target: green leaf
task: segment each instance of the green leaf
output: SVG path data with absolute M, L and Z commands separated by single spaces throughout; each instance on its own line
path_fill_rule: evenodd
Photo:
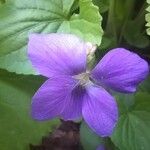
M 109 2 L 111 1 L 107 0 L 93 0 L 93 3 L 99 7 L 100 14 L 101 13 L 103 13 L 107 11 L 109 7 Z
M 0 0 L 0 5 L 6 2 L 5 1 L 5 0 Z
M 89 41 L 93 43 L 93 44 L 97 44 L 100 45 L 103 33 L 101 26 L 102 17 L 100 15 L 97 7 L 93 5 L 92 0 L 80 0 L 79 2 L 80 12 L 79 14 L 75 14 L 72 16 L 71 16 L 70 20 L 67 20 L 63 22 L 59 28 L 58 32 L 69 33 L 73 33 L 79 36 L 85 40 L 85 41 Z
M 111 138 L 114 143 L 119 149 L 124 150 L 149 150 L 150 144 L 150 102 L 150 95 L 146 93 L 137 93 L 135 97 L 135 103 L 132 107 L 131 105 L 131 109 L 128 109 L 128 112 L 123 113 L 120 117 L 116 128 Z
M 141 83 L 139 87 L 139 91 L 146 92 L 148 92 L 150 95 L 150 76 L 148 76 L 148 78 Z
M 31 98 L 34 93 L 44 80 L 40 77 L 34 76 L 25 76 L 17 75 L 0 70 L 0 146 L 2 150 L 29 150 L 29 144 L 35 144 L 39 143 L 44 135 L 51 131 L 58 122 L 59 121 L 55 120 L 48 122 L 40 122 L 34 121 L 31 117 L 30 112 Z
M 150 43 L 149 38 L 149 37 L 145 35 L 145 31 L 143 34 L 143 28 L 142 30 L 140 26 L 138 26 L 137 22 L 132 21 L 128 21 L 128 22 L 125 29 L 124 36 L 125 40 L 131 45 L 139 48 L 144 48 L 148 46 L 149 46 Z
M 145 21 L 145 9 L 146 5 L 145 4 L 147 3 L 143 2 L 143 5 L 141 2 L 141 8 L 140 6 L 138 13 L 137 11 L 137 15 L 133 18 L 133 13 L 134 7 L 132 7 L 131 12 L 130 14 L 129 12 L 129 16 L 126 19 L 123 29 L 124 29 L 123 31 L 123 35 L 125 39 L 128 43 L 129 44 L 132 46 L 140 48 L 145 48 L 149 46 L 150 45 L 150 41 L 148 36 L 146 34 L 145 27 L 144 29 Z M 133 0 L 133 6 L 135 6 L 135 1 Z M 130 5 L 131 5 L 129 0 L 129 4 L 127 8 L 127 10 Z
M 5 3 L 5 0 L 0 0 L 0 8 L 1 6 L 2 5 Z
M 146 26 L 148 27 L 147 30 L 147 34 L 150 35 L 150 0 L 147 0 L 148 6 L 148 8 L 146 9 L 148 13 L 146 14 L 145 18 L 147 22 Z
M 82 122 L 80 130 L 80 138 L 82 145 L 83 146 L 85 150 L 96 150 L 97 147 L 104 144 L 104 142 L 102 138 L 101 138 L 97 135 L 89 128 L 85 122 Z
M 18 73 L 29 74 L 36 74 L 34 69 L 33 69 L 31 64 L 27 57 L 27 49 L 28 35 L 33 32 L 40 33 L 44 33 L 59 32 L 76 34 L 85 40 L 99 45 L 101 42 L 102 34 L 103 32 L 100 25 L 102 19 L 96 6 L 94 6 L 91 0 L 80 0 L 79 4 L 80 10 L 79 14 L 72 14 L 72 8 L 76 2 L 76 0 L 35 0 L 14 0 L 8 2 L 0 8 L 0 14 L 0 68 L 6 69 L 9 71 Z
M 110 37 L 106 35 L 106 37 L 104 34 L 102 41 L 101 46 L 100 44 L 100 49 L 108 50 L 109 48 L 110 50 L 111 46 L 112 48 L 115 42 L 114 38 L 112 37 Z

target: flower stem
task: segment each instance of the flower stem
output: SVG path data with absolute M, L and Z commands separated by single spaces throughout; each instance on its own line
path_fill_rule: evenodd
M 145 1 L 139 12 L 137 16 L 134 20 L 135 24 L 136 24 L 140 27 L 142 27 L 145 23 L 145 17 L 147 4 Z
M 122 26 L 121 31 L 119 36 L 118 45 L 120 45 L 121 44 L 124 32 L 125 32 L 126 26 L 128 23 L 129 19 L 131 19 L 134 6 L 135 2 L 135 0 L 126 0 L 125 7 L 126 10 L 129 10 L 125 12 L 127 13 L 126 14 L 123 21 L 122 22 Z
M 125 94 L 124 103 L 129 110 L 130 108 L 130 107 L 134 105 L 135 101 L 134 96 L 135 98 L 135 94 Z
M 106 28 L 106 34 L 114 36 L 116 42 L 117 44 L 117 35 L 115 21 L 114 12 L 115 0 L 111 0 L 109 6 L 108 18 Z

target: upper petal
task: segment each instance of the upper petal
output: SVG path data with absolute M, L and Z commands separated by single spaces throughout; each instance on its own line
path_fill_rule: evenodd
M 107 53 L 92 71 L 92 77 L 100 83 L 105 85 L 117 91 L 122 92 L 135 92 L 136 90 L 137 85 L 143 80 L 145 79 L 149 72 L 149 70 L 148 63 L 144 60 L 138 56 L 138 55 L 123 48 L 116 48 Z
M 63 34 L 54 33 L 50 34 L 31 34 L 29 38 L 28 49 L 28 55 L 33 65 L 37 70 L 41 74 L 47 77 L 51 77 L 59 74 L 64 75 L 75 75 L 84 71 L 85 71 L 86 67 L 86 53 L 87 45 L 80 39 L 74 35 L 68 34 Z
M 84 97 L 83 106 L 82 111 L 83 117 L 89 126 L 94 131 L 99 135 L 103 137 L 111 135 L 114 128 L 116 124 L 118 117 L 118 113 L 117 104 L 113 97 L 107 92 L 103 89 L 95 86 L 88 86 L 86 90 L 88 90 L 87 91 Z
M 72 120 L 77 119 L 81 117 L 81 113 L 82 109 L 81 110 L 82 105 L 82 101 L 81 96 L 82 98 L 82 92 L 79 88 L 79 90 L 76 89 L 79 87 L 75 86 L 78 84 L 76 80 L 70 77 L 62 76 L 61 77 L 57 77 L 50 79 L 47 80 L 40 88 L 36 93 L 33 98 L 32 101 L 32 114 L 33 118 L 39 120 L 43 120 L 52 119 L 56 117 L 60 117 L 66 120 Z

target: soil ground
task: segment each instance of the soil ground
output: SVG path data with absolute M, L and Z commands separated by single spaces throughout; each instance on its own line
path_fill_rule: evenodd
M 46 137 L 43 137 L 40 145 L 30 145 L 30 150 L 83 150 L 83 149 L 80 142 L 79 133 L 80 125 L 79 123 L 75 123 L 71 121 L 61 121 L 61 123 L 59 127 L 55 130 L 54 129 L 53 133 L 48 133 L 50 134 Z

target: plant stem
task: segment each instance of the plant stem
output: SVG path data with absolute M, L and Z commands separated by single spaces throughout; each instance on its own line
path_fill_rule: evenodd
M 119 36 L 118 45 L 120 45 L 122 41 L 123 35 L 126 28 L 126 26 L 129 20 L 132 16 L 133 8 L 134 8 L 135 0 L 126 0 L 125 7 L 126 5 L 125 9 L 129 10 L 127 12 L 126 10 L 126 15 L 123 21 L 121 31 Z
M 127 107 L 128 108 L 129 108 L 134 105 L 135 101 L 134 96 L 135 98 L 135 94 L 126 94 L 125 96 L 124 103 Z
M 106 28 L 106 34 L 113 36 L 114 36 L 116 42 L 117 44 L 117 35 L 115 22 L 114 13 L 115 0 L 110 0 L 109 9 L 108 14 L 108 18 Z
M 144 3 L 140 10 L 138 14 L 134 20 L 135 23 L 140 27 L 141 26 L 142 27 L 144 25 L 145 21 L 145 17 L 147 4 L 145 1 Z

